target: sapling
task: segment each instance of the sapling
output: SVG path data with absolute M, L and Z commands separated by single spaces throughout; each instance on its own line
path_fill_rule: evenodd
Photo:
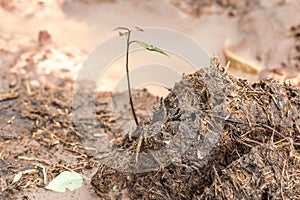
M 126 70 L 127 83 L 129 98 L 131 109 L 136 125 L 138 126 L 139 123 L 135 112 L 134 105 L 132 99 L 131 88 L 130 84 L 129 69 L 129 48 L 131 44 L 136 43 L 142 47 L 149 51 L 152 51 L 160 53 L 169 57 L 169 55 L 165 52 L 157 47 L 148 44 L 142 41 L 134 40 L 130 40 L 131 32 L 134 31 L 141 31 L 143 32 L 144 30 L 138 27 L 134 27 L 134 29 L 130 29 L 125 27 L 118 27 L 114 30 L 118 30 L 120 36 L 125 36 L 126 38 L 126 60 L 125 64 Z

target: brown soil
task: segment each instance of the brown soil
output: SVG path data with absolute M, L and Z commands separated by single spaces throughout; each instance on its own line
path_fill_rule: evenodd
M 1 198 L 14 199 L 43 199 L 43 195 L 54 199 L 58 194 L 43 189 L 47 184 L 51 180 L 61 172 L 67 170 L 72 170 L 78 172 L 86 177 L 91 177 L 97 168 L 98 162 L 91 153 L 86 150 L 87 141 L 92 138 L 87 132 L 84 136 L 79 133 L 73 125 L 72 110 L 72 89 L 67 85 L 62 85 L 63 89 L 57 89 L 53 88 L 45 89 L 37 89 L 31 88 L 29 84 L 21 82 L 5 92 L 0 93 L 0 112 L 1 116 L 0 125 L 0 157 L 1 189 L 2 187 Z M 117 138 L 123 127 L 114 125 L 114 119 L 109 110 L 111 98 L 111 95 L 103 94 L 99 94 L 96 100 L 97 118 L 101 123 L 102 130 L 111 138 Z M 67 199 L 74 195 L 74 199 L 97 199 L 87 179 L 84 187 L 74 193 L 62 195 Z M 134 96 L 138 105 L 142 102 L 148 102 L 148 106 L 156 102 L 156 98 L 145 91 L 137 91 Z M 14 178 L 19 172 L 23 172 L 21 179 L 16 182 L 12 182 Z M 145 112 L 144 105 L 137 106 L 139 112 Z M 120 123 L 123 118 L 119 118 Z

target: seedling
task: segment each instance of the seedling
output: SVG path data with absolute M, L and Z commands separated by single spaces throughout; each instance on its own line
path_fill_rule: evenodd
M 126 41 L 126 64 L 125 62 L 127 81 L 128 91 L 131 109 L 136 125 L 138 126 L 139 123 L 136 115 L 132 99 L 131 88 L 130 84 L 129 69 L 129 48 L 131 44 L 136 43 L 147 50 L 157 52 L 169 57 L 169 55 L 165 52 L 157 47 L 148 44 L 142 41 L 134 40 L 130 40 L 131 32 L 134 31 L 141 31 L 143 32 L 144 30 L 138 27 L 134 27 L 134 29 L 130 29 L 125 27 L 118 27 L 114 30 L 118 30 L 120 36 L 125 36 L 127 40 Z

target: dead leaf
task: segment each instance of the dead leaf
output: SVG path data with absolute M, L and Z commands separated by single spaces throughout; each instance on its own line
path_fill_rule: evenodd
M 263 70 L 263 67 L 259 64 L 247 58 L 241 56 L 234 53 L 230 50 L 226 48 L 223 48 L 223 51 L 227 61 L 230 61 L 230 67 L 240 70 L 247 73 L 258 74 Z
M 23 172 L 21 172 L 17 173 L 14 177 L 14 178 L 12 182 L 12 184 L 17 182 L 22 178 Z

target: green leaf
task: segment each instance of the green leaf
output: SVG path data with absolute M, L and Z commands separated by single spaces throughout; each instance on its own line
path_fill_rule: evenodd
M 166 56 L 170 57 L 166 52 L 157 47 L 150 45 L 148 49 L 147 47 L 147 50 L 152 51 L 154 51 L 162 54 Z
M 130 29 L 125 27 L 116 27 L 114 30 L 114 31 L 119 30 L 124 30 L 128 32 L 129 30 L 130 32 Z
M 147 43 L 140 41 L 134 40 L 133 42 L 132 40 L 132 44 L 134 42 L 138 44 L 146 49 L 151 45 L 148 45 Z
M 115 184 L 112 188 L 112 191 L 116 191 L 117 190 L 117 186 Z
M 52 190 L 58 192 L 65 192 L 67 188 L 68 189 L 71 191 L 72 191 L 77 188 L 79 188 L 82 186 L 83 180 L 82 176 L 79 174 L 75 172 L 69 171 L 65 171 L 61 173 L 48 184 L 48 186 L 46 186 L 46 189 Z
M 119 36 L 123 36 L 126 35 L 124 36 L 128 35 L 128 32 L 119 32 Z
M 144 30 L 142 28 L 138 27 L 134 27 L 135 30 L 143 32 Z
M 133 41 L 131 41 L 136 43 L 138 44 L 147 50 L 152 51 L 154 51 L 162 54 L 166 56 L 170 57 L 167 53 L 159 48 L 152 45 L 150 45 L 144 42 L 135 40 Z

